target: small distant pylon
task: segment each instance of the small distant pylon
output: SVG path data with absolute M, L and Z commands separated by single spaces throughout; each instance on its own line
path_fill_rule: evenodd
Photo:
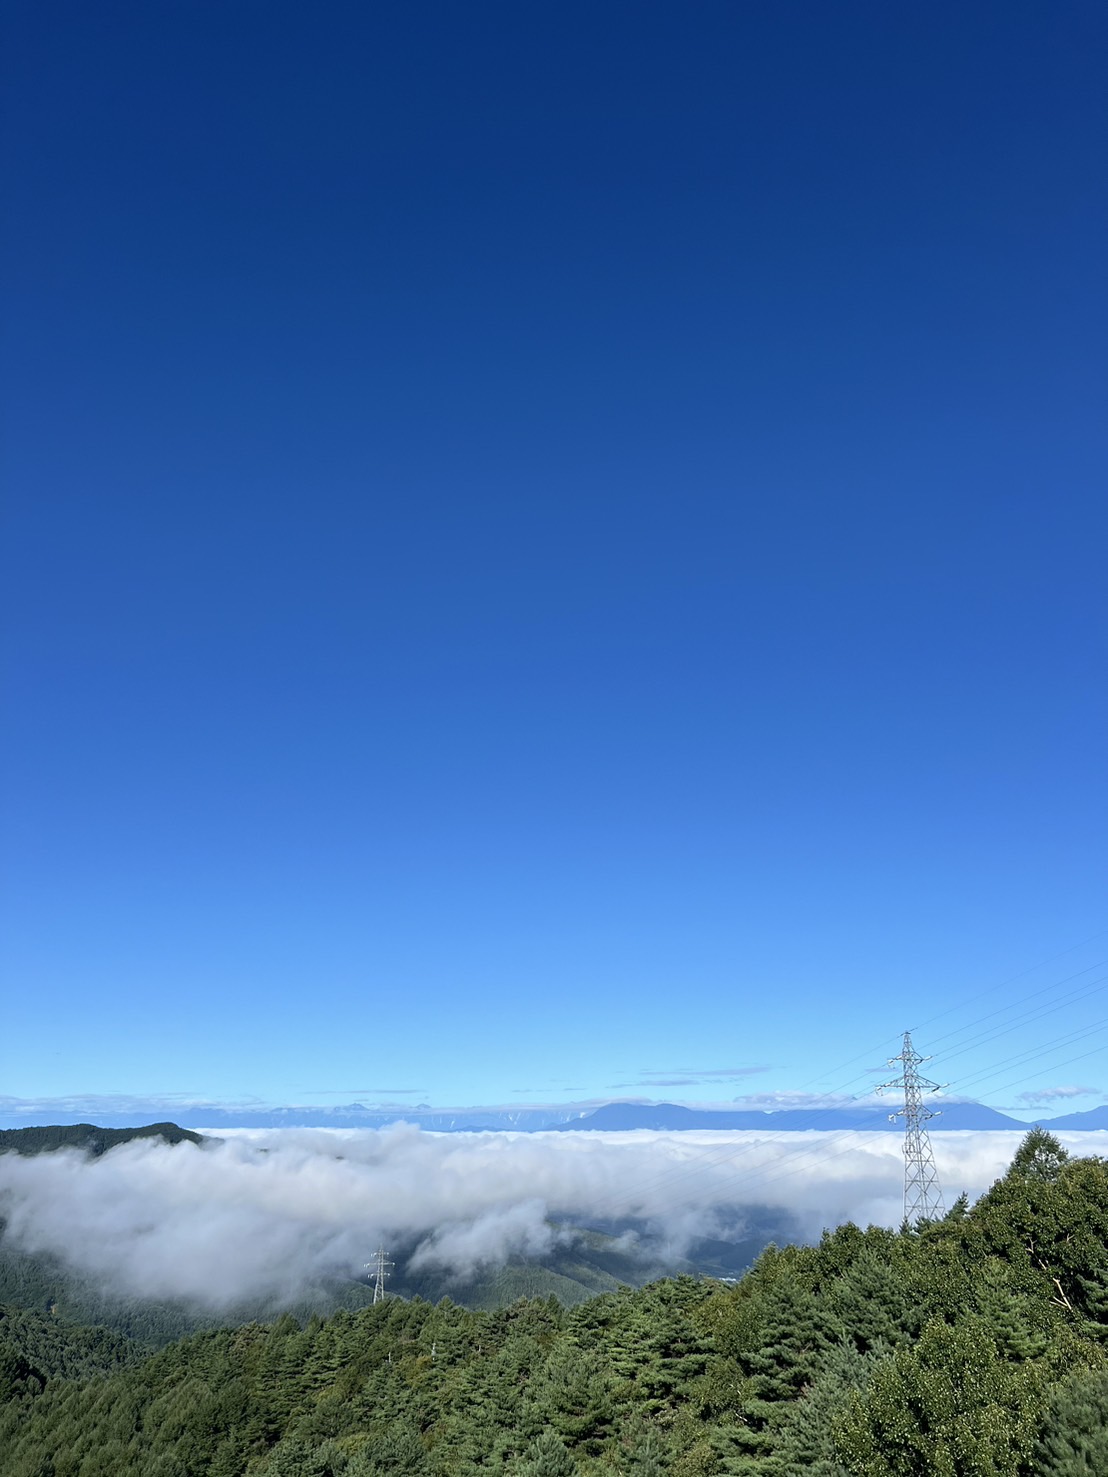
M 940 1085 L 921 1076 L 918 1071 L 919 1064 L 931 1058 L 920 1056 L 913 1047 L 910 1031 L 904 1031 L 902 1052 L 888 1061 L 889 1066 L 902 1064 L 902 1076 L 880 1085 L 879 1092 L 887 1088 L 901 1088 L 904 1093 L 904 1107 L 890 1117 L 890 1121 L 904 1116 L 904 1153 L 905 1159 L 904 1210 L 905 1220 L 910 1223 L 922 1219 L 937 1219 L 946 1214 L 931 1143 L 924 1123 L 941 1113 L 924 1106 L 923 1094 L 941 1090 Z
M 390 1271 L 396 1265 L 387 1258 L 387 1254 L 385 1250 L 379 1247 L 375 1253 L 373 1261 L 364 1264 L 365 1268 L 372 1272 L 373 1292 L 373 1300 L 374 1305 L 384 1300 L 386 1296 L 385 1283 Z

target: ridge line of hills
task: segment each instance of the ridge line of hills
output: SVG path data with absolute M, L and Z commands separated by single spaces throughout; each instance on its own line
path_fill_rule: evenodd
M 405 1121 L 431 1132 L 626 1131 L 640 1129 L 659 1131 L 706 1130 L 818 1131 L 875 1130 L 903 1131 L 892 1100 L 888 1106 L 846 1105 L 842 1107 L 726 1110 L 703 1109 L 672 1103 L 610 1103 L 586 1110 L 569 1106 L 550 1108 L 437 1110 L 422 1106 L 410 1109 L 382 1109 L 354 1103 L 329 1108 L 292 1106 L 266 1109 L 193 1108 L 178 1111 L 173 1124 L 152 1125 L 149 1131 L 162 1127 L 187 1136 L 196 1130 L 287 1127 L 380 1128 Z M 1108 1105 L 1027 1123 L 980 1103 L 946 1100 L 929 1125 L 929 1131 L 1027 1131 L 1038 1125 L 1052 1132 L 1108 1130 Z M 99 1125 L 76 1122 L 76 1115 L 60 1115 L 63 1125 L 89 1136 L 133 1128 L 140 1114 L 103 1114 Z M 31 1131 L 13 1122 L 10 1128 L 0 1130 L 0 1148 L 7 1133 Z
M 200 1146 L 206 1141 L 202 1135 L 168 1121 L 135 1127 L 105 1127 L 88 1123 L 37 1126 L 0 1130 L 0 1153 L 11 1151 L 29 1155 L 70 1147 L 82 1149 L 92 1157 L 98 1157 L 118 1145 L 138 1139 L 160 1139 L 171 1145 L 186 1141 Z

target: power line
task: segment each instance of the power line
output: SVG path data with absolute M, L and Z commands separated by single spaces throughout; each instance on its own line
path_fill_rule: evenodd
M 1003 1073 L 1006 1068 L 1031 1059 L 1042 1058 L 1051 1049 L 1064 1047 L 1079 1039 L 1088 1039 L 1104 1030 L 1108 1025 L 1108 1020 L 1102 1020 L 1090 1025 L 1085 1025 L 1065 1033 L 1060 1036 L 991 1063 L 989 1068 L 963 1079 L 957 1085 L 961 1088 L 986 1082 Z M 1066 1065 L 1066 1061 L 1043 1068 L 1044 1072 Z M 1002 1088 L 995 1091 L 1006 1090 Z
M 984 999 L 1001 989 L 1042 967 L 1068 955 L 1083 947 L 1108 935 L 1108 929 L 1102 929 L 1062 951 L 1013 974 L 984 990 L 975 992 L 975 998 Z M 961 1001 L 935 1014 L 912 1027 L 913 1031 L 918 1031 L 924 1027 L 944 1018 L 959 1008 Z
M 1078 1061 L 1084 1060 L 1089 1057 L 1101 1054 L 1103 1047 L 1096 1047 L 1089 1051 L 1053 1064 L 1042 1071 L 1029 1077 L 1025 1076 L 1003 1085 L 997 1091 L 1006 1091 L 1012 1087 L 1019 1086 L 1022 1082 L 1032 1081 L 1048 1072 L 1052 1072 L 1061 1067 L 1071 1065 Z
M 1054 1004 L 1038 1012 L 1030 1011 L 1013 1019 L 990 1037 L 985 1033 L 973 1038 L 970 1042 L 997 1038 L 1016 1026 L 1049 1013 L 1093 993 L 1108 977 L 1103 975 L 1091 982 L 1077 987 L 1056 999 Z M 1060 987 L 1104 965 L 1108 960 L 1101 960 L 1076 973 L 1042 988 L 1025 997 L 1022 1003 L 1026 1004 L 1045 994 L 1050 994 Z M 1012 1008 L 1008 1005 L 970 1022 L 938 1038 L 935 1044 L 955 1038 L 964 1031 L 1005 1014 Z M 955 1051 L 944 1055 L 958 1055 L 967 1047 L 963 1044 Z

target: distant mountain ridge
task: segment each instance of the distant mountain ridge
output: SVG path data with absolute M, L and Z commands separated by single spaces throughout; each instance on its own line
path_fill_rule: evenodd
M 685 1130 L 817 1131 L 901 1131 L 903 1121 L 895 1117 L 897 1101 L 890 1098 L 888 1105 L 867 1103 L 830 1107 L 763 1109 L 707 1109 L 672 1103 L 613 1102 L 597 1106 L 554 1105 L 541 1108 L 505 1108 L 435 1109 L 423 1103 L 409 1108 L 372 1106 L 356 1102 L 333 1107 L 295 1106 L 249 1109 L 202 1107 L 175 1110 L 176 1122 L 152 1124 L 141 1131 L 177 1142 L 180 1136 L 195 1138 L 195 1130 L 294 1128 L 378 1129 L 405 1122 L 430 1132 L 653 1131 L 677 1132 Z M 928 1123 L 929 1131 L 1026 1131 L 1035 1125 L 979 1103 L 934 1099 L 938 1115 Z M 66 1134 L 65 1142 L 89 1148 L 98 1134 L 109 1148 L 112 1133 L 126 1130 L 132 1134 L 141 1117 L 139 1108 L 130 1113 L 101 1114 L 99 1125 L 65 1120 L 76 1115 L 56 1114 L 51 1134 Z M 1034 1121 L 1052 1131 L 1108 1131 L 1108 1104 L 1084 1111 Z M 0 1131 L 0 1150 L 19 1147 L 11 1135 L 45 1132 L 20 1125 L 10 1110 L 4 1115 L 13 1126 Z
M 623 1131 L 641 1129 L 659 1131 L 704 1130 L 844 1131 L 903 1130 L 902 1120 L 896 1114 L 894 1102 L 890 1106 L 765 1110 L 699 1110 L 675 1104 L 645 1105 L 610 1103 L 569 1124 L 553 1125 L 557 1129 Z M 928 1125 L 929 1130 L 1026 1130 L 1031 1126 L 978 1103 L 949 1102 Z
M 1051 1119 L 1038 1120 L 1039 1125 L 1054 1131 L 1089 1131 L 1108 1130 L 1108 1105 L 1100 1105 L 1091 1109 L 1067 1114 Z

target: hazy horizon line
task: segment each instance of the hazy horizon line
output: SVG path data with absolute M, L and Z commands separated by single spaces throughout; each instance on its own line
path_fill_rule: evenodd
M 280 1101 L 251 1096 L 238 1099 L 218 1098 L 186 1093 L 130 1094 L 79 1093 L 26 1096 L 0 1094 L 0 1121 L 35 1114 L 136 1116 L 151 1121 L 166 1121 L 178 1115 L 210 1112 L 221 1116 L 302 1113 L 336 1116 L 360 1112 L 373 1116 L 392 1115 L 397 1119 L 466 1114 L 540 1114 L 561 1113 L 584 1116 L 604 1106 L 653 1107 L 673 1106 L 704 1113 L 762 1112 L 768 1116 L 776 1113 L 885 1108 L 895 1112 L 895 1100 L 870 1093 L 857 1095 L 786 1092 L 749 1094 L 731 1099 L 692 1100 L 673 1097 L 605 1096 L 526 1103 L 516 1100 L 488 1103 L 437 1104 L 426 1101 L 413 1104 L 355 1098 L 347 1102 Z M 954 1094 L 936 1099 L 949 1104 L 973 1104 L 1029 1122 L 1038 1121 L 1031 1104 L 995 1105 L 968 1096 Z M 1064 1099 L 1043 1094 L 1048 1100 L 1039 1105 L 1065 1117 Z

